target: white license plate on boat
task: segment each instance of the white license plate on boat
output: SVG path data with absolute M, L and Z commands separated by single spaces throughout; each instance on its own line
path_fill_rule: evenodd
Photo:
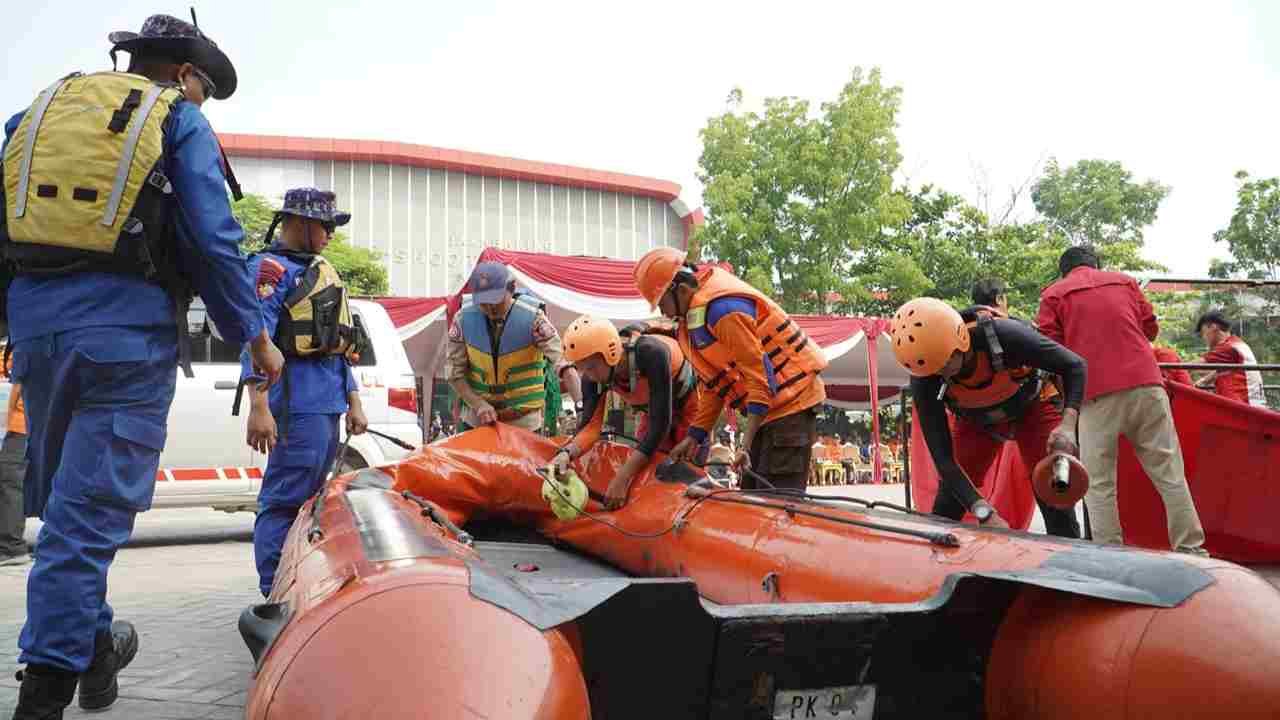
M 861 685 L 805 690 L 781 690 L 776 693 L 773 720 L 800 720 L 816 718 L 827 720 L 873 720 L 876 690 L 875 685 Z

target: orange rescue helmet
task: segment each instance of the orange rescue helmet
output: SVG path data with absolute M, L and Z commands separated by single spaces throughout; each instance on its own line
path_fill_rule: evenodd
M 573 321 L 566 330 L 563 338 L 564 358 L 572 363 L 576 363 L 597 353 L 601 354 L 608 365 L 612 368 L 619 363 L 623 350 L 620 335 L 616 327 L 606 319 L 584 315 Z
M 966 352 L 970 347 L 970 339 L 967 327 L 960 314 L 948 304 L 936 298 L 922 297 L 907 302 L 898 309 L 891 322 L 891 335 L 895 358 L 915 377 L 926 377 L 937 374 L 947 363 L 956 351 Z
M 672 247 L 660 247 L 646 253 L 637 263 L 634 272 L 635 284 L 640 293 L 650 304 L 652 308 L 657 308 L 662 297 L 670 287 L 680 269 L 684 266 L 688 254 Z

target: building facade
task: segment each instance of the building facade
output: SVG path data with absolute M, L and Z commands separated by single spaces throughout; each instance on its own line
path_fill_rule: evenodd
M 261 195 L 277 203 L 287 188 L 311 185 L 337 193 L 339 206 L 352 213 L 352 221 L 344 230 L 351 244 L 379 251 L 387 268 L 392 296 L 435 296 L 453 293 L 461 287 L 484 247 L 557 254 L 636 259 L 655 246 L 685 247 L 692 228 L 703 221 L 700 209 L 692 211 L 680 200 L 678 184 L 650 178 L 402 143 L 227 134 L 220 137 L 244 192 Z

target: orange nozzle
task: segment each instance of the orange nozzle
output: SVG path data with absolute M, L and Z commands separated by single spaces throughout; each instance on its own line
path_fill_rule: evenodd
M 1032 482 L 1034 491 L 1037 497 L 1047 504 L 1062 509 L 1070 509 L 1083 498 L 1089 488 L 1089 477 L 1085 466 L 1075 457 L 1062 453 L 1055 453 L 1047 456 L 1037 463 L 1032 473 Z

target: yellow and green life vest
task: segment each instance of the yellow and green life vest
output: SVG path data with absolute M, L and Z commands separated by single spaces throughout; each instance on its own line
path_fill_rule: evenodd
M 469 358 L 467 381 L 472 389 L 494 407 L 501 417 L 512 418 L 543 409 L 546 403 L 546 359 L 534 341 L 533 330 L 541 304 L 538 300 L 527 295 L 521 295 L 516 298 L 503 326 L 501 337 L 497 339 L 496 348 L 490 333 L 488 320 L 478 307 L 472 305 L 461 308 L 460 323 Z

